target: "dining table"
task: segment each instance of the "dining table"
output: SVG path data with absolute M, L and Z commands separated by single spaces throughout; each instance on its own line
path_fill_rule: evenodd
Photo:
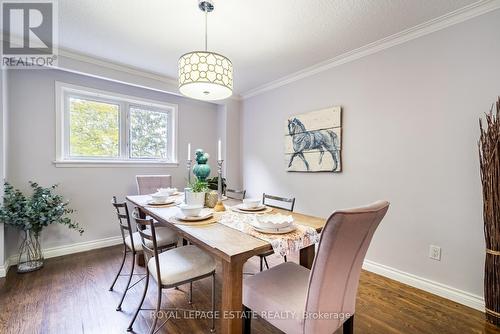
M 243 286 L 243 266 L 248 259 L 273 249 L 269 242 L 255 237 L 238 230 L 216 222 L 208 224 L 177 224 L 173 218 L 181 209 L 175 205 L 164 207 L 148 205 L 151 199 L 150 195 L 131 195 L 126 198 L 138 211 L 140 216 L 144 217 L 148 216 L 157 221 L 158 225 L 168 227 L 176 231 L 180 237 L 197 246 L 210 254 L 221 263 L 222 271 L 220 276 L 222 280 L 222 295 L 220 311 L 221 333 L 225 334 L 242 333 L 242 318 L 243 306 L 242 302 Z M 292 212 L 277 208 L 273 208 L 273 213 L 281 213 L 293 216 L 294 223 L 314 228 L 319 234 L 326 223 L 325 219 L 295 212 Z M 300 249 L 299 261 L 301 265 L 310 269 L 314 260 L 315 250 L 315 244 Z M 238 205 L 241 200 L 228 199 L 223 202 L 227 211 L 232 206 Z

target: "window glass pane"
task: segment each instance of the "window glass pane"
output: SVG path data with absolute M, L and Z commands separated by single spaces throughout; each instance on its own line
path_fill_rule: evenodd
M 151 110 L 141 107 L 130 107 L 130 157 L 140 159 L 167 159 L 167 141 L 168 119 L 168 115 L 166 112 L 162 112 Z
M 72 97 L 69 98 L 70 128 L 70 156 L 77 157 L 120 157 L 119 139 L 120 107 L 115 104 L 100 102 Z

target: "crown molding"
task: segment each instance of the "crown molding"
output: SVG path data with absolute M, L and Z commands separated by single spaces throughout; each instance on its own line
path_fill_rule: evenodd
M 150 79 L 155 80 L 172 85 L 177 86 L 178 83 L 176 79 L 165 75 L 145 70 L 127 65 L 115 62 L 92 56 L 86 55 L 60 48 L 59 47 L 58 52 L 59 56 L 95 65 L 138 76 L 144 77 Z
M 289 84 L 307 77 L 311 76 L 376 53 L 381 51 L 407 42 L 432 33 L 490 12 L 500 8 L 500 0 L 482 0 L 413 27 L 363 46 L 330 59 L 316 64 L 281 78 L 262 85 L 241 94 L 243 100 Z

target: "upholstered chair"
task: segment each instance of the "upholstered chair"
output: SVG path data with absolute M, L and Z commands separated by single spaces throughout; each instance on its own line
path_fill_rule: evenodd
M 356 297 L 362 265 L 368 248 L 375 231 L 388 210 L 389 202 L 379 201 L 367 206 L 337 211 L 332 214 L 322 232 L 317 254 L 311 270 L 291 262 L 284 263 L 245 279 L 243 283 L 243 303 L 247 312 L 253 311 L 259 314 L 277 314 L 288 315 L 281 317 L 270 317 L 266 320 L 286 334 L 332 334 L 343 325 L 343 334 L 352 334 Z M 244 321 L 244 332 L 250 333 L 251 318 L 247 316 Z
M 153 219 L 144 219 L 134 216 L 141 238 L 142 247 L 146 260 L 146 280 L 143 294 L 138 307 L 132 318 L 127 331 L 132 331 L 134 322 L 141 310 L 152 310 L 142 308 L 148 289 L 150 275 L 155 282 L 157 292 L 156 315 L 161 311 L 162 290 L 173 288 L 183 284 L 189 283 L 190 288 L 189 297 L 189 304 L 191 304 L 193 295 L 192 282 L 210 277 L 212 280 L 212 315 L 215 311 L 215 276 L 216 262 L 211 256 L 196 246 L 192 245 L 182 246 L 159 253 L 157 226 L 156 228 Z M 149 334 L 156 333 L 166 323 L 164 322 L 156 329 L 158 316 L 153 316 L 153 322 L 150 328 Z M 212 325 L 210 331 L 215 333 L 215 324 L 214 317 L 212 317 Z M 145 226 L 149 226 L 148 230 Z
M 146 195 L 156 193 L 158 188 L 168 188 L 172 186 L 172 179 L 171 175 L 137 175 L 136 180 L 138 192 L 139 195 Z
M 120 267 L 108 291 L 113 291 L 115 284 L 120 276 L 129 276 L 121 298 L 116 310 L 121 312 L 121 306 L 129 289 L 135 285 L 135 282 L 131 287 L 130 285 L 133 275 L 140 275 L 135 273 L 134 274 L 135 262 L 135 255 L 143 253 L 143 250 L 139 233 L 135 231 L 135 227 L 132 227 L 128 207 L 125 201 L 118 204 L 116 197 L 112 197 L 112 204 L 116 211 L 122 239 L 123 249 L 123 255 Z M 170 229 L 161 227 L 157 229 L 158 248 L 161 250 L 176 247 L 178 238 L 176 233 Z M 132 255 L 131 266 L 129 274 L 121 274 L 128 253 Z

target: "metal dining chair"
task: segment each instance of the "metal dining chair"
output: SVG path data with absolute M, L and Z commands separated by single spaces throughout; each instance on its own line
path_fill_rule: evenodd
M 233 199 L 242 200 L 245 198 L 246 194 L 246 190 L 242 190 L 226 189 L 226 196 L 229 198 Z
M 189 302 L 191 305 L 193 296 L 192 285 L 193 282 L 212 276 L 212 315 L 215 311 L 215 276 L 216 262 L 210 255 L 193 245 L 182 246 L 159 253 L 158 238 L 157 229 L 152 219 L 141 219 L 134 215 L 134 218 L 138 226 L 142 226 L 144 229 L 138 228 L 141 239 L 142 246 L 146 259 L 146 281 L 143 294 L 138 307 L 126 331 L 132 331 L 132 327 L 138 314 L 142 310 L 152 310 L 142 308 L 143 303 L 148 289 L 149 277 L 150 275 L 156 283 L 157 287 L 157 302 L 155 311 L 157 315 L 161 311 L 162 290 L 176 287 L 186 283 L 190 283 Z M 158 316 L 153 316 L 153 323 L 150 329 L 150 333 L 155 333 L 166 323 L 167 319 L 156 329 Z M 215 332 L 215 320 L 212 316 L 212 322 L 211 333 Z M 146 226 L 151 227 L 146 230 Z
M 128 290 L 130 289 L 142 280 L 145 276 L 130 286 L 133 275 L 144 275 L 142 274 L 134 274 L 135 262 L 135 255 L 143 252 L 139 232 L 134 232 L 131 225 L 129 211 L 126 202 L 118 203 L 116 197 L 113 195 L 112 204 L 116 209 L 123 245 L 123 258 L 119 269 L 108 291 L 113 291 L 115 284 L 119 276 L 128 276 L 128 280 L 119 303 L 116 309 L 117 311 L 121 311 L 121 307 Z M 178 238 L 176 233 L 170 229 L 161 227 L 157 229 L 158 241 L 158 246 L 161 250 L 169 248 L 176 247 Z M 121 274 L 127 254 L 132 254 L 132 260 L 130 272 L 129 274 Z
M 268 206 L 285 210 L 292 212 L 294 208 L 295 202 L 295 198 L 288 198 L 271 195 L 263 193 L 262 204 Z M 269 269 L 269 266 L 267 260 L 267 256 L 274 254 L 273 249 L 264 253 L 258 255 L 260 259 L 260 271 L 263 272 L 263 264 L 265 263 L 266 268 Z M 287 258 L 288 257 L 284 256 L 284 262 L 287 262 Z
M 156 193 L 158 188 L 168 188 L 172 186 L 172 179 L 171 175 L 136 175 L 136 180 L 138 192 L 139 195 L 146 195 Z
M 332 214 L 324 227 L 318 247 L 318 251 L 311 270 L 291 262 L 284 263 L 243 280 L 243 302 L 246 313 L 244 319 L 244 333 L 250 333 L 252 311 L 258 314 L 289 314 L 289 317 L 268 317 L 267 321 L 282 331 L 289 334 L 330 334 L 336 332 L 342 325 L 344 334 L 352 334 L 356 299 L 360 274 L 365 256 L 373 236 L 389 207 L 389 203 L 385 201 L 378 201 L 367 206 L 337 211 Z

